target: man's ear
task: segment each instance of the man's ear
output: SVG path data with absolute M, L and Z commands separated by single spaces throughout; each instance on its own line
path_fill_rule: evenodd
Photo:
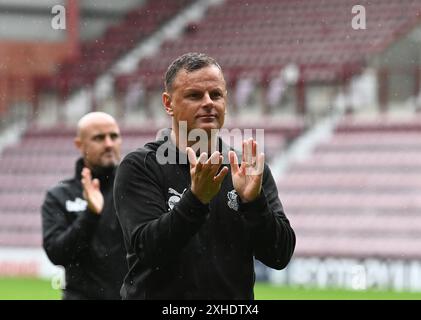
M 76 148 L 82 152 L 83 152 L 82 149 L 82 142 L 80 137 L 78 135 L 74 140 L 74 144 Z
M 171 96 L 166 92 L 165 91 L 162 95 L 162 100 L 165 110 L 168 115 L 173 116 L 173 110 Z

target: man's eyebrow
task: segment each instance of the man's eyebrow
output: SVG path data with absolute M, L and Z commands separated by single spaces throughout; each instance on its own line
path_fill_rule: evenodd
M 202 91 L 205 89 L 200 88 L 190 87 L 184 89 L 185 92 L 191 92 Z M 217 86 L 217 87 L 212 88 L 208 91 L 214 91 L 216 90 L 223 91 L 225 90 L 221 87 Z
M 190 91 L 201 91 L 203 90 L 199 88 L 189 87 L 187 88 L 186 88 L 183 90 L 187 92 Z

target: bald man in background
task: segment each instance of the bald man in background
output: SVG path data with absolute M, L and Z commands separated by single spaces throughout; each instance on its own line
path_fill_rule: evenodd
M 61 182 L 47 192 L 42 208 L 43 246 L 47 255 L 53 264 L 65 267 L 66 285 L 62 295 L 64 300 L 83 299 L 120 299 L 120 289 L 125 275 L 128 271 L 122 231 L 115 212 L 113 198 L 113 186 L 116 168 L 120 161 L 120 150 L 122 141 L 119 128 L 114 118 L 104 112 L 91 112 L 82 117 L 78 123 L 76 136 L 74 143 L 81 154 L 81 158 L 77 160 L 75 174 L 73 178 Z

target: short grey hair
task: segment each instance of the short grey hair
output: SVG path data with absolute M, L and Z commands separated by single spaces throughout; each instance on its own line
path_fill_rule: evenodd
M 222 69 L 215 59 L 203 53 L 190 52 L 180 56 L 173 61 L 168 68 L 165 75 L 165 90 L 170 91 L 175 78 L 179 70 L 183 69 L 187 72 L 191 72 L 197 70 L 210 66 L 215 66 L 222 71 Z

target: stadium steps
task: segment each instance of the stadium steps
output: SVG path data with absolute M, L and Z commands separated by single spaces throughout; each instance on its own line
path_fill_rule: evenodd
M 402 121 L 389 120 L 357 121 L 349 116 L 339 123 L 331 139 L 320 144 L 308 158 L 294 163 L 285 174 L 276 180 L 280 197 L 288 217 L 297 234 L 296 256 L 341 257 L 366 258 L 390 258 L 419 259 L 421 255 L 419 250 L 421 229 L 421 221 L 419 217 L 421 210 L 421 141 L 421 118 L 416 116 L 412 120 Z
M 341 1 L 329 0 L 318 4 L 303 1 L 273 0 L 252 1 L 226 0 L 219 5 L 210 8 L 202 20 L 189 26 L 182 37 L 164 42 L 158 54 L 140 61 L 138 68 L 135 72 L 117 77 L 115 85 L 118 90 L 125 92 L 130 84 L 140 79 L 146 88 L 156 88 L 161 86 L 161 78 L 170 62 L 176 57 L 186 52 L 192 51 L 205 52 L 215 58 L 222 66 L 226 76 L 231 82 L 235 82 L 246 73 L 255 73 L 262 84 L 269 80 L 274 71 L 279 72 L 283 66 L 292 63 L 300 66 L 302 80 L 319 82 L 334 81 L 346 77 L 349 72 L 356 74 L 369 58 L 383 50 L 399 36 L 412 29 L 420 20 L 421 5 L 416 0 L 386 0 L 364 1 L 358 4 L 365 6 L 370 16 L 367 29 L 362 32 L 355 32 L 350 26 L 352 17 L 351 8 L 356 4 L 350 0 Z

